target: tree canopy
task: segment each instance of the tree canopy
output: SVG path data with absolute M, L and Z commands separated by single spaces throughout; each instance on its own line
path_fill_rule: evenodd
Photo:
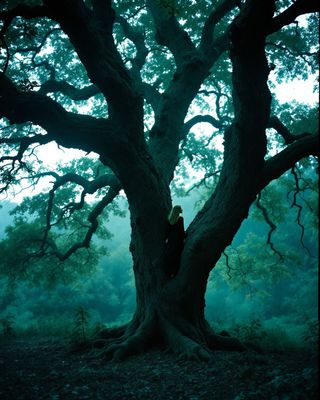
M 241 1 L 108 0 L 26 1 L 9 0 L 0 5 L 1 39 L 0 113 L 1 121 L 0 155 L 1 193 L 5 194 L 18 187 L 33 187 L 42 182 L 48 186 L 30 199 L 26 198 L 15 211 L 15 226 L 6 231 L 10 240 L 2 242 L 5 270 L 23 276 L 27 264 L 41 269 L 48 262 L 59 266 L 67 260 L 80 268 L 99 255 L 97 248 L 90 251 L 90 243 L 94 233 L 105 239 L 108 235 L 104 222 L 110 213 L 122 213 L 116 203 L 119 194 L 125 193 L 129 206 L 132 234 L 131 245 L 138 296 L 138 312 L 166 294 L 167 298 L 180 291 L 184 297 L 178 301 L 180 309 L 190 309 L 190 295 L 201 310 L 204 305 L 203 297 L 209 273 L 233 238 L 254 202 L 271 229 L 267 241 L 272 251 L 283 257 L 271 239 L 276 227 L 269 213 L 263 190 L 272 181 L 291 170 L 292 205 L 298 209 L 298 225 L 303 229 L 299 215 L 298 193 L 308 190 L 307 180 L 316 163 L 318 141 L 316 104 L 280 103 L 276 95 L 276 84 L 297 79 L 306 80 L 318 72 L 318 4 L 315 0 Z M 163 265 L 168 213 L 172 206 L 172 195 L 186 195 L 198 188 L 205 191 L 203 206 L 188 226 L 178 274 L 172 282 L 165 277 Z M 52 142 L 66 149 L 79 149 L 86 153 L 70 163 L 57 165 L 55 170 L 48 170 L 45 162 L 46 154 L 39 149 Z M 153 312 L 143 312 L 132 325 L 149 326 Z M 165 326 L 172 348 L 176 342 L 173 326 L 160 322 Z M 212 337 L 202 321 L 199 326 L 206 334 L 208 345 Z M 168 309 L 157 312 L 157 319 L 163 321 L 159 315 L 168 314 Z M 18 244 L 19 252 L 14 254 L 13 241 Z M 200 342 L 199 337 L 191 335 L 188 339 Z M 153 294 L 145 295 L 151 288 L 156 289 Z M 196 354 L 203 357 L 202 347 Z M 186 342 L 178 341 L 183 349 Z

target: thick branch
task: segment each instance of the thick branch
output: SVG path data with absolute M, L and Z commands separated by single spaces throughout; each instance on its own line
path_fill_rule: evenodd
M 156 116 L 157 114 L 158 116 L 160 104 L 162 97 L 158 90 L 157 91 L 156 87 L 150 84 L 143 82 L 142 85 L 142 89 L 144 96 L 145 100 L 150 104 Z
M 267 127 L 275 129 L 283 138 L 286 145 L 293 143 L 295 141 L 312 134 L 305 132 L 298 135 L 296 135 L 292 134 L 286 126 L 282 123 L 278 117 L 274 116 L 271 116 Z
M 4 24 L 0 32 L 0 37 L 4 35 L 9 27 L 12 21 L 15 17 L 20 16 L 26 19 L 31 19 L 36 18 L 43 17 L 47 15 L 48 9 L 44 6 L 30 6 L 21 4 L 7 11 L 0 11 L 0 18 L 4 23 Z
M 290 169 L 299 161 L 304 157 L 313 156 L 318 157 L 319 141 L 319 135 L 317 134 L 315 135 L 309 135 L 298 140 L 297 140 L 282 151 L 265 162 L 265 165 L 262 172 L 261 189 L 269 184 L 273 180 L 279 178 L 283 174 Z
M 221 0 L 217 6 L 213 9 L 205 23 L 202 33 L 201 40 L 199 48 L 202 52 L 206 53 L 211 50 L 214 43 L 214 31 L 216 26 L 226 14 L 236 7 L 238 1 L 234 0 Z
M 132 68 L 131 70 L 133 74 L 133 78 L 141 81 L 140 72 L 144 64 L 149 51 L 148 50 L 145 44 L 145 40 L 143 34 L 137 30 L 132 28 L 132 27 L 124 17 L 120 16 L 116 16 L 116 20 L 121 26 L 126 37 L 133 42 L 136 48 L 136 57 L 132 61 Z
M 93 6 L 93 12 L 87 8 L 83 2 L 79 0 L 75 0 L 66 2 L 61 0 L 43 0 L 50 10 L 50 17 L 57 21 L 63 30 L 69 37 L 80 59 L 85 67 L 92 82 L 98 86 L 110 105 L 111 115 L 113 111 L 121 113 L 124 107 L 131 111 L 127 113 L 127 118 L 130 119 L 132 109 L 132 116 L 138 114 L 138 107 L 142 108 L 142 104 L 135 90 L 134 85 L 117 49 L 112 35 L 113 25 L 115 18 L 115 13 L 111 6 L 111 1 L 94 1 Z
M 101 146 L 106 145 L 112 133 L 112 127 L 108 121 L 94 118 L 94 117 L 67 112 L 62 106 L 53 100 L 40 94 L 32 92 L 31 93 L 19 92 L 12 82 L 8 78 L 4 77 L 0 89 L 0 117 L 4 117 L 8 118 L 11 124 L 22 123 L 29 121 L 42 127 L 47 131 L 51 138 L 64 147 L 69 147 L 78 148 L 88 152 L 92 151 L 97 152 L 101 151 Z
M 185 59 L 196 53 L 196 49 L 189 36 L 185 30 L 180 26 L 175 16 L 174 2 L 172 2 L 172 9 L 169 9 L 169 5 L 165 6 L 158 0 L 147 0 L 146 3 L 153 17 L 156 28 L 156 41 L 160 44 L 168 47 L 172 53 L 175 59 L 177 67 L 181 66 Z
M 281 28 L 294 22 L 297 17 L 304 14 L 318 12 L 319 10 L 319 2 L 316 0 L 296 0 L 292 5 L 283 12 L 275 17 L 273 19 L 268 29 L 268 34 L 271 34 L 280 30 Z
M 95 85 L 90 85 L 80 89 L 73 86 L 67 82 L 63 81 L 49 80 L 42 84 L 40 89 L 38 93 L 45 94 L 59 92 L 67 96 L 72 100 L 77 101 L 86 100 L 95 95 L 101 93 L 100 89 Z

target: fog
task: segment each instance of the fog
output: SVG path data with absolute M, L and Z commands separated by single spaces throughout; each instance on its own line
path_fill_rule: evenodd
M 301 230 L 296 222 L 296 211 L 291 208 L 284 222 L 279 223 L 273 237 L 274 245 L 284 253 L 285 257 L 283 263 L 266 243 L 269 229 L 265 221 L 257 218 L 255 206 L 249 216 L 242 225 L 232 244 L 226 251 L 210 275 L 206 297 L 206 316 L 216 331 L 226 330 L 245 339 L 257 340 L 267 347 L 277 350 L 314 345 L 316 340 L 317 320 L 317 289 L 318 285 L 317 264 L 317 230 L 311 226 L 307 212 L 303 211 L 303 222 L 307 224 L 304 239 L 305 249 L 300 242 Z M 81 277 L 68 284 L 60 282 L 51 287 L 44 285 L 18 281 L 8 286 L 8 279 L 2 276 L 1 283 L 0 316 L 3 332 L 8 323 L 18 337 L 72 337 L 79 309 L 85 310 L 88 316 L 87 327 L 88 335 L 103 326 L 117 326 L 130 320 L 135 308 L 135 289 L 129 249 L 130 236 L 129 215 L 124 198 L 119 206 L 126 211 L 125 217 L 111 216 L 107 224 L 108 230 L 114 235 L 104 243 L 107 247 L 108 255 L 101 258 L 95 272 Z M 188 197 L 176 198 L 174 203 L 182 206 L 186 228 L 196 213 L 200 192 L 195 191 Z M 0 210 L 1 229 L 0 234 L 3 239 L 5 227 L 12 218 L 8 213 L 13 207 L 13 203 L 5 202 Z

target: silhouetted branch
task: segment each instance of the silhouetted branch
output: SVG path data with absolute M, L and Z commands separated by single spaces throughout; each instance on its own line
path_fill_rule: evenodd
M 209 188 L 207 184 L 206 183 L 207 180 L 211 178 L 220 174 L 221 170 L 219 168 L 219 170 L 212 172 L 207 172 L 204 177 L 189 188 L 186 192 L 187 195 L 190 194 L 191 191 L 202 186 L 203 184 Z
M 274 247 L 274 243 L 271 240 L 273 232 L 277 229 L 276 225 L 271 220 L 267 210 L 260 202 L 261 198 L 261 193 L 259 193 L 257 198 L 256 203 L 257 208 L 261 211 L 264 218 L 267 224 L 269 225 L 270 229 L 268 233 L 267 239 L 267 243 L 275 254 L 277 254 L 282 262 L 284 261 L 284 256 Z
M 316 0 L 296 0 L 293 4 L 284 11 L 275 17 L 273 19 L 270 25 L 268 31 L 268 35 L 278 31 L 283 27 L 292 23 L 296 21 L 294 20 L 299 16 L 307 13 L 311 13 L 319 11 L 319 2 Z
M 295 167 L 292 167 L 291 172 L 294 178 L 295 185 L 295 189 L 293 195 L 293 200 L 291 206 L 297 208 L 297 214 L 296 221 L 301 230 L 300 241 L 301 244 L 304 249 L 310 254 L 310 253 L 309 249 L 305 246 L 304 242 L 304 238 L 305 228 L 301 221 L 301 215 L 303 208 L 297 201 L 297 197 L 298 195 L 302 190 L 300 187 L 298 174 L 297 173 Z
M 318 156 L 319 142 L 319 135 L 318 134 L 314 135 L 309 135 L 299 139 L 295 141 L 279 153 L 267 160 L 263 169 L 260 184 L 260 188 L 262 189 L 273 180 L 278 178 L 284 173 L 289 170 L 299 161 L 303 158 L 309 156 Z
M 132 61 L 131 59 L 132 65 L 132 72 L 135 78 L 141 80 L 140 72 L 144 64 L 149 51 L 145 44 L 145 39 L 143 34 L 136 29 L 133 28 L 123 16 L 117 15 L 115 21 L 119 23 L 123 30 L 124 34 L 129 40 L 133 42 L 136 48 L 136 56 Z
M 310 66 L 312 67 L 312 63 L 309 61 L 307 57 L 313 57 L 317 55 L 317 53 L 310 52 L 306 52 L 300 51 L 297 49 L 294 51 L 293 51 L 287 46 L 283 46 L 277 43 L 271 42 L 266 42 L 266 45 L 274 47 L 280 50 L 288 53 L 292 56 L 295 57 L 299 57 Z
M 4 23 L 2 28 L 0 32 L 0 36 L 3 36 L 5 34 L 14 18 L 18 16 L 28 19 L 43 17 L 47 15 L 48 9 L 44 6 L 30 6 L 21 4 L 6 11 L 0 11 L 0 18 Z
M 306 132 L 296 135 L 292 134 L 286 126 L 282 123 L 278 117 L 274 116 L 271 116 L 267 127 L 275 129 L 279 135 L 280 134 L 282 136 L 286 145 L 293 143 L 295 141 L 307 136 L 309 136 L 312 134 Z
M 68 148 L 73 147 L 77 147 L 88 152 L 94 151 L 98 153 L 103 145 L 104 147 L 113 135 L 113 126 L 108 120 L 95 118 L 87 115 L 78 114 L 66 111 L 59 103 L 48 97 L 35 92 L 22 92 L 18 90 L 12 81 L 8 78 L 4 77 L 0 89 L 0 117 L 4 117 L 8 118 L 11 124 L 21 123 L 30 121 L 44 128 L 50 136 L 51 140 L 55 140 L 58 144 Z M 100 134 L 104 131 L 104 135 Z
M 234 8 L 236 7 L 238 2 L 234 0 L 222 0 L 216 5 L 210 14 L 205 23 L 202 31 L 201 40 L 199 48 L 202 52 L 206 53 L 208 51 L 212 50 L 211 48 L 214 43 L 214 31 L 216 26 L 226 14 L 230 12 Z
M 100 89 L 95 85 L 90 85 L 80 89 L 73 86 L 67 82 L 63 81 L 58 81 L 51 79 L 42 84 L 40 89 L 38 93 L 44 94 L 51 93 L 59 92 L 67 96 L 71 99 L 77 101 L 86 100 L 95 95 L 101 93 Z
M 150 11 L 154 21 L 156 29 L 156 41 L 161 45 L 168 47 L 174 56 L 177 67 L 181 66 L 185 62 L 186 56 L 190 57 L 190 55 L 196 53 L 196 49 L 189 36 L 185 30 L 181 27 L 176 18 L 174 9 L 170 10 L 166 7 L 165 7 L 163 3 L 156 0 L 147 0 L 146 3 Z
M 46 225 L 41 243 L 40 250 L 32 256 L 41 257 L 45 255 L 55 255 L 60 261 L 64 261 L 80 248 L 88 248 L 92 237 L 98 227 L 98 218 L 101 214 L 107 205 L 111 203 L 118 194 L 121 188 L 118 180 L 113 174 L 108 174 L 101 176 L 94 180 L 90 181 L 74 173 L 70 173 L 60 176 L 55 173 L 48 173 L 54 176 L 56 180 L 49 194 L 46 216 Z M 83 208 L 86 194 L 91 194 L 95 192 L 99 189 L 109 185 L 109 188 L 104 197 L 100 200 L 90 213 L 87 219 L 89 223 L 88 228 L 83 240 L 72 245 L 68 250 L 63 253 L 58 250 L 58 246 L 49 236 L 49 232 L 53 226 L 57 225 L 65 218 L 70 218 L 75 211 Z M 65 206 L 56 221 L 52 222 L 52 216 L 56 191 L 67 183 L 74 183 L 83 187 L 79 202 L 71 202 Z

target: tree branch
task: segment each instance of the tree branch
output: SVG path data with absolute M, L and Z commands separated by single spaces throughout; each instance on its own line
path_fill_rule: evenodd
M 177 67 L 179 68 L 188 57 L 192 54 L 196 54 L 196 49 L 189 36 L 185 30 L 180 26 L 175 16 L 174 1 L 172 1 L 172 8 L 166 7 L 159 1 L 155 0 L 147 0 L 146 3 L 154 20 L 156 28 L 156 39 L 159 44 L 168 47 L 174 56 Z
M 43 247 L 40 252 L 36 256 L 52 255 L 56 257 L 61 261 L 64 261 L 81 248 L 88 248 L 90 244 L 93 235 L 96 231 L 98 227 L 98 218 L 106 207 L 108 205 L 112 202 L 119 192 L 110 187 L 106 194 L 98 204 L 94 208 L 90 213 L 87 219 L 87 221 L 91 224 L 83 240 L 72 245 L 68 250 L 63 253 L 59 251 L 57 245 L 46 237 L 43 238 Z M 48 247 L 54 250 L 46 251 Z
M 295 185 L 295 189 L 293 195 L 293 200 L 291 205 L 292 209 L 294 207 L 298 209 L 297 214 L 296 221 L 301 230 L 300 241 L 301 244 L 304 249 L 310 254 L 310 253 L 309 249 L 305 246 L 304 242 L 304 238 L 305 228 L 301 221 L 302 206 L 297 202 L 297 198 L 298 194 L 302 191 L 299 184 L 299 178 L 295 168 L 295 166 L 291 167 L 291 172 L 294 178 Z
M 319 10 L 319 2 L 316 0 L 296 0 L 293 4 L 280 14 L 273 18 L 270 25 L 268 29 L 268 34 L 271 34 L 280 30 L 281 28 L 294 22 L 297 17 L 304 14 L 318 12 Z
M 28 93 L 24 92 L 20 92 L 9 78 L 4 77 L 0 89 L 0 117 L 7 117 L 11 124 L 22 123 L 29 121 L 42 127 L 47 131 L 50 136 L 51 140 L 55 140 L 59 144 L 68 148 L 78 148 L 88 152 L 92 151 L 97 152 L 108 143 L 113 132 L 112 125 L 108 120 L 99 119 L 89 116 L 67 112 L 60 104 L 49 98 L 43 95 L 33 92 Z
M 272 128 L 276 130 L 278 134 L 282 136 L 286 145 L 293 143 L 295 141 L 307 136 L 310 136 L 311 134 L 306 132 L 296 135 L 292 134 L 286 126 L 282 123 L 278 117 L 274 116 L 270 117 L 269 122 L 267 126 L 267 128 Z
M 15 17 L 20 16 L 26 19 L 30 19 L 42 17 L 47 16 L 48 11 L 47 7 L 43 6 L 30 6 L 21 4 L 13 8 L 6 11 L 0 11 L 0 18 L 4 23 L 4 24 L 0 32 L 0 37 L 4 35 L 8 29 L 12 21 Z
M 214 43 L 214 31 L 216 26 L 221 20 L 225 15 L 237 6 L 237 0 L 221 0 L 212 11 L 206 21 L 203 28 L 201 37 L 201 41 L 199 47 L 200 50 L 204 53 L 210 52 Z
M 291 144 L 286 148 L 276 155 L 266 161 L 262 173 L 261 185 L 261 189 L 269 184 L 273 180 L 278 178 L 284 173 L 290 169 L 298 162 L 304 157 L 313 156 L 318 157 L 319 141 L 319 137 L 318 133 L 313 135 L 309 135 L 297 140 Z
M 184 125 L 184 130 L 188 131 L 187 132 L 195 125 L 199 123 L 207 123 L 211 124 L 214 128 L 219 129 L 223 128 L 223 124 L 218 120 L 211 116 L 212 115 L 206 114 L 208 115 L 197 115 L 188 120 Z
M 111 203 L 118 194 L 121 188 L 119 181 L 113 174 L 106 174 L 101 176 L 96 179 L 89 181 L 82 177 L 74 173 L 70 173 L 60 176 L 56 173 L 51 172 L 38 175 L 52 175 L 56 180 L 52 188 L 49 193 L 48 205 L 46 215 L 46 225 L 41 243 L 40 250 L 32 256 L 41 257 L 45 255 L 55 255 L 61 262 L 68 258 L 80 248 L 88 248 L 92 237 L 98 227 L 98 218 L 101 214 L 107 205 Z M 59 251 L 58 247 L 54 241 L 49 236 L 49 232 L 53 226 L 58 225 L 65 217 L 69 218 L 75 211 L 83 208 L 86 194 L 91 194 L 108 185 L 109 189 L 105 196 L 97 204 L 90 213 L 87 220 L 90 224 L 83 240 L 72 245 L 68 250 L 63 253 Z M 83 187 L 79 203 L 71 202 L 65 206 L 55 222 L 52 222 L 52 215 L 56 191 L 67 183 L 74 183 Z
M 37 93 L 44 94 L 59 92 L 67 96 L 71 99 L 75 101 L 87 100 L 91 97 L 101 93 L 100 89 L 95 85 L 90 85 L 80 89 L 73 86 L 67 82 L 63 81 L 58 81 L 51 79 L 42 84 L 40 89 Z
M 145 44 L 145 39 L 143 34 L 137 30 L 132 28 L 132 27 L 124 17 L 117 15 L 115 21 L 119 23 L 123 30 L 124 34 L 129 40 L 133 42 L 136 48 L 136 57 L 132 61 L 132 67 L 131 71 L 133 74 L 133 78 L 141 81 L 140 72 L 144 64 L 149 51 Z
M 111 0 L 100 1 L 98 0 L 93 2 L 93 11 L 89 10 L 81 0 L 75 0 L 66 2 L 62 0 L 43 0 L 50 10 L 50 17 L 57 21 L 65 33 L 67 34 L 87 72 L 89 77 L 94 84 L 98 86 L 110 105 L 111 115 L 113 112 L 122 113 L 124 107 L 127 107 L 127 118 L 133 117 L 136 118 L 137 113 L 142 110 L 142 102 L 138 101 L 139 97 L 129 73 L 124 64 L 114 42 L 112 33 L 115 14 L 111 4 Z
M 267 224 L 269 225 L 270 229 L 268 233 L 267 239 L 267 243 L 275 254 L 277 254 L 281 261 L 284 261 L 284 256 L 274 247 L 274 243 L 271 240 L 273 232 L 275 231 L 277 227 L 276 226 L 270 218 L 270 217 L 267 210 L 261 203 L 261 191 L 258 195 L 256 202 L 256 207 L 261 211 L 264 218 Z

